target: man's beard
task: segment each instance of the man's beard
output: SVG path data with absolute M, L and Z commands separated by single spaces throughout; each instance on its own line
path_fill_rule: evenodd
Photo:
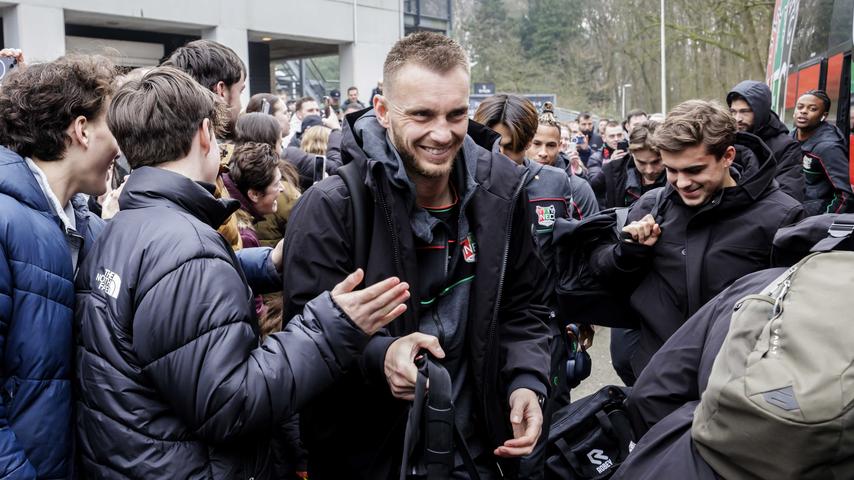
M 392 131 L 392 139 L 395 146 L 407 172 L 413 174 L 426 178 L 440 178 L 449 174 L 452 169 L 459 151 L 459 146 L 451 160 L 447 165 L 438 166 L 433 163 L 434 169 L 426 169 L 421 166 L 416 158 L 414 153 L 409 150 L 406 143 L 402 138 L 398 136 L 396 132 Z

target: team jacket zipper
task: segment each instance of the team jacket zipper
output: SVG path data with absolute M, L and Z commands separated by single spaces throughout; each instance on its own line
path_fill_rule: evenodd
M 505 242 L 503 256 L 499 278 L 498 290 L 492 319 L 488 328 L 487 345 L 487 349 L 491 346 L 495 335 L 503 291 L 506 271 L 512 234 L 512 227 L 515 205 L 521 192 L 525 185 L 529 173 L 525 171 L 522 176 L 519 184 L 512 197 L 507 219 Z M 486 386 L 483 391 L 484 414 L 489 415 L 489 400 Z M 490 361 L 484 362 L 483 379 L 488 378 L 487 373 L 490 367 Z M 504 473 L 501 469 L 500 464 L 496 463 L 502 478 Z M 488 425 L 488 429 L 493 430 Z M 491 423 L 486 421 L 487 425 Z

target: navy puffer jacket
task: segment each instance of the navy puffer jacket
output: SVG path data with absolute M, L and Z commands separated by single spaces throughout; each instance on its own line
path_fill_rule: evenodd
M 0 146 L 0 479 L 63 479 L 71 476 L 72 402 L 72 331 L 74 308 L 74 268 L 65 230 L 24 159 L 10 150 Z M 103 227 L 103 222 L 87 211 L 83 198 L 73 198 L 77 229 L 83 240 L 80 258 L 84 256 L 96 235 Z

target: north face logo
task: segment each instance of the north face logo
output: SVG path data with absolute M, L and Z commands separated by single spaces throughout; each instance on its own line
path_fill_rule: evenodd
M 117 299 L 121 285 L 121 279 L 119 275 L 106 268 L 104 273 L 96 274 L 97 288 L 105 293 L 112 298 Z
M 587 457 L 592 465 L 596 466 L 597 473 L 601 473 L 607 470 L 613 466 L 613 462 L 602 450 L 598 449 L 594 449 L 587 453 Z

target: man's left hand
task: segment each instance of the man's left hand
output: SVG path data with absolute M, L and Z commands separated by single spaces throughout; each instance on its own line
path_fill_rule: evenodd
M 541 434 L 543 421 L 543 413 L 536 393 L 528 389 L 521 388 L 512 392 L 509 403 L 511 408 L 510 419 L 513 430 L 514 438 L 506 441 L 503 445 L 494 450 L 494 455 L 507 458 L 526 456 L 532 452 Z

